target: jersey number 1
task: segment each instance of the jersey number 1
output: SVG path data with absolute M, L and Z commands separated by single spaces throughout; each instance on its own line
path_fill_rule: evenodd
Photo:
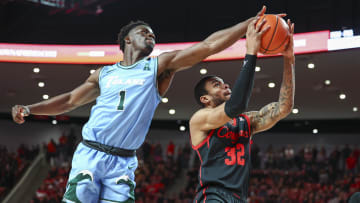
M 124 106 L 125 100 L 126 92 L 127 91 L 123 90 L 119 92 L 120 102 L 119 100 L 119 105 L 117 106 L 117 110 L 122 111 L 124 110 Z
M 229 156 L 230 157 L 225 159 L 225 164 L 228 165 L 233 165 L 237 163 L 239 165 L 244 165 L 245 163 L 245 159 L 242 157 L 246 154 L 245 153 L 244 145 L 240 143 L 236 144 L 236 147 L 227 147 L 225 148 L 225 152 L 227 152 L 227 156 Z

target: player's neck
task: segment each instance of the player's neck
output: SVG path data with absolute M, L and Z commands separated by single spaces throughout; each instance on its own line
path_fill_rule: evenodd
M 216 107 L 216 105 L 212 102 L 205 107 L 205 108 L 209 108 L 212 109 Z
M 139 51 L 131 50 L 126 50 L 123 57 L 123 61 L 119 63 L 124 66 L 129 66 L 134 64 L 140 60 L 141 60 L 149 55 L 145 55 L 143 52 Z

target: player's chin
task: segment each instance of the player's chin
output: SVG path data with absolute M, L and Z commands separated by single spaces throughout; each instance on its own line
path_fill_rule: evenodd
M 231 96 L 231 94 L 229 94 L 225 96 L 225 101 L 229 100 Z
M 154 46 L 152 45 L 147 45 L 144 50 L 146 53 L 148 55 L 152 53 Z

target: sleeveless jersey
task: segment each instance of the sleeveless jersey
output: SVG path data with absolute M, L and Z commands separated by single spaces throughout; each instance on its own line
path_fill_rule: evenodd
M 196 146 L 192 146 L 196 152 L 200 160 L 201 164 L 198 177 L 199 179 L 199 184 L 197 188 L 197 193 L 201 192 L 205 194 L 208 187 L 221 187 L 233 192 L 233 195 L 238 198 L 246 200 L 248 193 L 248 187 L 251 163 L 250 156 L 250 125 L 249 118 L 245 115 L 240 115 L 240 117 L 235 118 L 221 127 L 210 131 L 206 139 Z
M 158 68 L 157 58 L 150 57 L 141 60 L 130 66 L 123 66 L 118 63 L 108 66 L 103 67 L 99 74 L 99 81 L 100 95 L 96 100 L 96 104 L 92 107 L 89 120 L 84 126 L 82 131 L 83 139 L 94 141 L 107 145 L 131 150 L 138 149 L 143 143 L 149 128 L 155 110 L 161 99 L 157 87 L 157 66 Z

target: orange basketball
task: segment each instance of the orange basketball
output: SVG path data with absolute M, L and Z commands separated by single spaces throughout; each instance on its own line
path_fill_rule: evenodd
M 286 23 L 284 19 L 276 15 L 265 15 L 260 17 L 259 21 L 256 23 L 260 23 L 264 17 L 266 18 L 266 22 L 264 23 L 263 28 L 264 28 L 268 25 L 272 26 L 270 28 L 262 37 L 260 52 L 264 54 L 275 54 L 280 53 L 285 50 L 286 47 L 289 41 L 289 39 L 290 33 L 288 24 Z

